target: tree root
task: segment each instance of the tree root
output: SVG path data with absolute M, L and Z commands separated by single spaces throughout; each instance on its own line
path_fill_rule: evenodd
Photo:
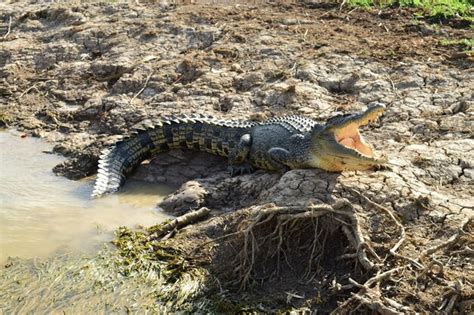
M 376 275 L 368 280 L 363 284 L 358 283 L 352 279 L 349 280 L 354 286 L 360 289 L 358 293 L 352 295 L 352 297 L 347 300 L 330 313 L 333 314 L 344 314 L 355 310 L 349 306 L 355 301 L 359 302 L 355 309 L 359 308 L 363 305 L 371 309 L 379 312 L 383 314 L 400 314 L 400 311 L 405 311 L 410 309 L 397 302 L 390 299 L 389 306 L 384 306 L 383 299 L 381 293 L 379 287 L 381 281 L 389 277 L 395 273 L 402 270 L 405 267 L 397 267 Z M 372 288 L 375 284 L 376 288 Z
M 320 268 L 327 244 L 332 240 L 335 232 L 342 231 L 342 235 L 348 240 L 350 251 L 333 254 L 335 260 L 352 260 L 361 267 L 368 279 L 363 282 L 358 282 L 350 278 L 348 283 L 341 285 L 334 280 L 331 287 L 335 293 L 355 289 L 345 301 L 333 310 L 332 314 L 346 314 L 362 308 L 385 314 L 411 313 L 416 311 L 416 305 L 406 305 L 406 295 L 413 296 L 417 294 L 416 289 L 425 291 L 432 286 L 446 288 L 445 293 L 437 304 L 438 311 L 449 313 L 464 305 L 466 293 L 462 290 L 470 281 L 462 278 L 454 282 L 445 277 L 450 273 L 442 259 L 434 256 L 442 250 L 458 246 L 457 256 L 473 251 L 468 243 L 464 244 L 472 218 L 463 220 L 457 232 L 444 241 L 420 251 L 419 255 L 413 258 L 406 256 L 408 249 L 402 245 L 411 242 L 411 234 L 407 235 L 405 228 L 395 212 L 369 199 L 361 193 L 353 191 L 360 196 L 362 202 L 378 210 L 380 214 L 390 219 L 397 228 L 395 232 L 398 236 L 388 248 L 376 244 L 371 239 L 360 209 L 345 199 L 339 199 L 333 205 L 322 204 L 305 206 L 279 206 L 268 204 L 251 207 L 246 211 L 243 222 L 239 216 L 233 232 L 200 244 L 199 248 L 211 243 L 229 242 L 229 247 L 236 253 L 234 262 L 229 261 L 234 271 L 229 284 L 236 285 L 242 290 L 253 282 L 271 280 L 282 275 L 286 266 L 295 272 L 305 284 L 309 284 L 318 274 L 315 268 Z M 209 210 L 204 208 L 176 219 L 162 226 L 152 234 L 153 239 L 165 237 L 180 227 L 207 216 Z M 395 291 L 400 281 L 408 285 L 408 289 L 401 287 Z M 381 248 L 387 255 L 383 257 Z M 467 303 L 464 308 L 471 307 Z
M 392 211 L 372 201 L 362 194 L 357 191 L 350 189 L 371 205 L 382 211 L 390 217 L 398 227 L 400 232 L 400 236 L 397 242 L 388 252 L 395 258 L 401 258 L 409 263 L 401 266 L 390 269 L 382 273 L 378 272 L 378 274 L 367 280 L 364 284 L 360 284 L 352 279 L 349 279 L 353 287 L 359 288 L 359 292 L 353 295 L 347 300 L 336 308 L 331 314 L 345 314 L 356 310 L 363 306 L 383 314 L 400 314 L 414 311 L 408 307 L 394 300 L 384 296 L 380 290 L 380 286 L 381 282 L 396 273 L 415 267 L 415 270 L 420 270 L 420 273 L 415 272 L 415 279 L 420 278 L 432 270 L 436 266 L 439 274 L 443 274 L 443 264 L 437 261 L 431 256 L 438 251 L 444 248 L 448 248 L 454 246 L 465 233 L 464 229 L 471 223 L 473 217 L 469 217 L 464 220 L 456 233 L 447 240 L 441 243 L 423 250 L 419 256 L 414 259 L 398 253 L 397 251 L 405 241 L 406 235 L 405 229 Z M 462 285 L 461 281 L 457 280 L 444 296 L 441 305 L 438 310 L 446 314 L 451 313 L 461 293 Z M 430 256 L 431 263 L 427 263 Z M 356 303 L 356 306 L 350 306 Z
M 252 208 L 254 215 L 240 226 L 236 232 L 230 235 L 242 235 L 243 245 L 239 254 L 235 270 L 239 276 L 240 286 L 243 290 L 251 279 L 256 261 L 256 255 L 264 246 L 269 253 L 275 253 L 277 266 L 274 274 L 279 276 L 281 257 L 291 267 L 284 245 L 285 241 L 290 240 L 295 244 L 301 237 L 302 230 L 308 227 L 309 222 L 313 222 L 313 238 L 310 245 L 305 247 L 310 251 L 305 275 L 309 276 L 314 261 L 319 260 L 324 249 L 328 233 L 323 233 L 324 228 L 320 225 L 319 218 L 328 217 L 340 223 L 347 238 L 357 253 L 355 257 L 365 270 L 369 271 L 377 269 L 377 265 L 368 258 L 368 252 L 379 264 L 381 260 L 365 239 L 363 234 L 360 220 L 351 203 L 345 199 L 340 199 L 333 205 L 311 205 L 305 208 L 293 206 L 285 206 L 277 207 L 273 205 L 268 205 Z M 258 237 L 261 233 L 256 229 L 265 225 L 273 227 L 271 233 Z M 224 235 L 221 239 L 228 237 Z

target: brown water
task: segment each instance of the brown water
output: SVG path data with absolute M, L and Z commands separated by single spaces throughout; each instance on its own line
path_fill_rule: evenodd
M 74 181 L 54 175 L 50 169 L 65 159 L 53 154 L 47 154 L 42 152 L 51 150 L 51 145 L 39 139 L 29 137 L 21 138 L 17 132 L 0 132 L 0 263 L 4 262 L 8 256 L 17 256 L 26 258 L 47 256 L 57 251 L 91 252 L 113 236 L 113 230 L 120 226 L 151 225 L 163 221 L 169 217 L 154 207 L 162 197 L 170 193 L 173 189 L 164 185 L 135 181 L 128 181 L 121 192 L 98 199 L 89 198 L 92 189 L 93 179 Z

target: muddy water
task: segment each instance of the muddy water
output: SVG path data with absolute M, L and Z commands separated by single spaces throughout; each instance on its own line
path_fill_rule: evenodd
M 51 171 L 52 167 L 64 159 L 58 155 L 42 153 L 51 150 L 51 146 L 41 140 L 29 137 L 21 138 L 18 133 L 1 131 L 0 136 L 0 263 L 4 262 L 8 256 L 31 257 L 44 257 L 56 251 L 89 252 L 96 250 L 106 241 L 112 238 L 113 230 L 119 226 L 150 225 L 164 220 L 169 217 L 155 208 L 156 203 L 173 189 L 163 185 L 133 181 L 129 181 L 121 192 L 95 200 L 89 198 L 94 180 L 71 181 L 54 175 Z

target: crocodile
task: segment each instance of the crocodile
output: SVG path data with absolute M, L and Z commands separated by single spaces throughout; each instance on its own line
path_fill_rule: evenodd
M 231 175 L 240 174 L 258 169 L 273 171 L 286 171 L 290 169 L 317 168 L 332 172 L 340 172 L 346 170 L 365 170 L 375 166 L 385 164 L 388 158 L 383 154 L 376 154 L 372 146 L 365 141 L 359 131 L 359 127 L 375 122 L 384 112 L 386 106 L 379 104 L 369 106 L 365 111 L 334 116 L 322 124 L 310 118 L 294 115 L 271 118 L 262 122 L 235 120 L 226 120 L 200 114 L 176 116 L 145 121 L 127 135 L 122 137 L 112 146 L 103 151 L 99 161 L 98 174 L 92 194 L 92 198 L 117 191 L 125 181 L 127 175 L 137 167 L 142 161 L 151 157 L 157 153 L 182 148 L 201 151 L 225 157 L 229 160 Z

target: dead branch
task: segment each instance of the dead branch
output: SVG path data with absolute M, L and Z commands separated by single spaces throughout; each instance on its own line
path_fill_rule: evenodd
M 348 307 L 352 302 L 357 301 L 359 302 L 359 307 L 361 304 L 366 306 L 373 310 L 377 311 L 383 314 L 399 314 L 398 309 L 402 310 L 408 307 L 406 307 L 393 300 L 387 303 L 394 307 L 395 303 L 397 305 L 396 310 L 386 306 L 381 302 L 380 291 L 377 285 L 375 289 L 371 287 L 376 284 L 378 285 L 383 280 L 406 267 L 405 265 L 401 267 L 394 268 L 382 273 L 378 273 L 373 277 L 367 280 L 364 284 L 360 284 L 353 279 L 349 279 L 349 282 L 355 287 L 360 289 L 357 294 L 353 294 L 351 298 L 348 299 L 331 312 L 331 315 L 334 315 L 342 313 L 347 313 Z
M 356 299 L 360 301 L 360 303 L 377 312 L 381 314 L 388 315 L 395 315 L 402 314 L 402 313 L 390 307 L 386 306 L 375 298 L 367 298 L 367 297 L 356 294 L 354 295 L 355 299 Z
M 418 260 L 423 259 L 423 258 L 432 254 L 443 248 L 448 247 L 450 247 L 455 244 L 464 233 L 466 233 L 464 230 L 467 225 L 471 222 L 472 218 L 473 217 L 467 217 L 462 223 L 457 232 L 446 241 L 439 244 L 431 247 L 423 251 L 419 256 Z
M 159 227 L 159 229 L 148 236 L 148 240 L 156 240 L 161 238 L 167 234 L 175 230 L 181 229 L 186 226 L 194 223 L 204 219 L 210 214 L 211 210 L 204 207 L 197 210 L 190 212 L 178 217 L 171 221 Z
M 463 286 L 462 282 L 458 279 L 450 289 L 445 295 L 445 299 L 447 296 L 451 295 L 445 309 L 444 309 L 443 313 L 447 314 L 451 313 L 455 303 L 457 300 L 461 291 Z M 444 302 L 441 304 L 443 305 L 446 303 Z

